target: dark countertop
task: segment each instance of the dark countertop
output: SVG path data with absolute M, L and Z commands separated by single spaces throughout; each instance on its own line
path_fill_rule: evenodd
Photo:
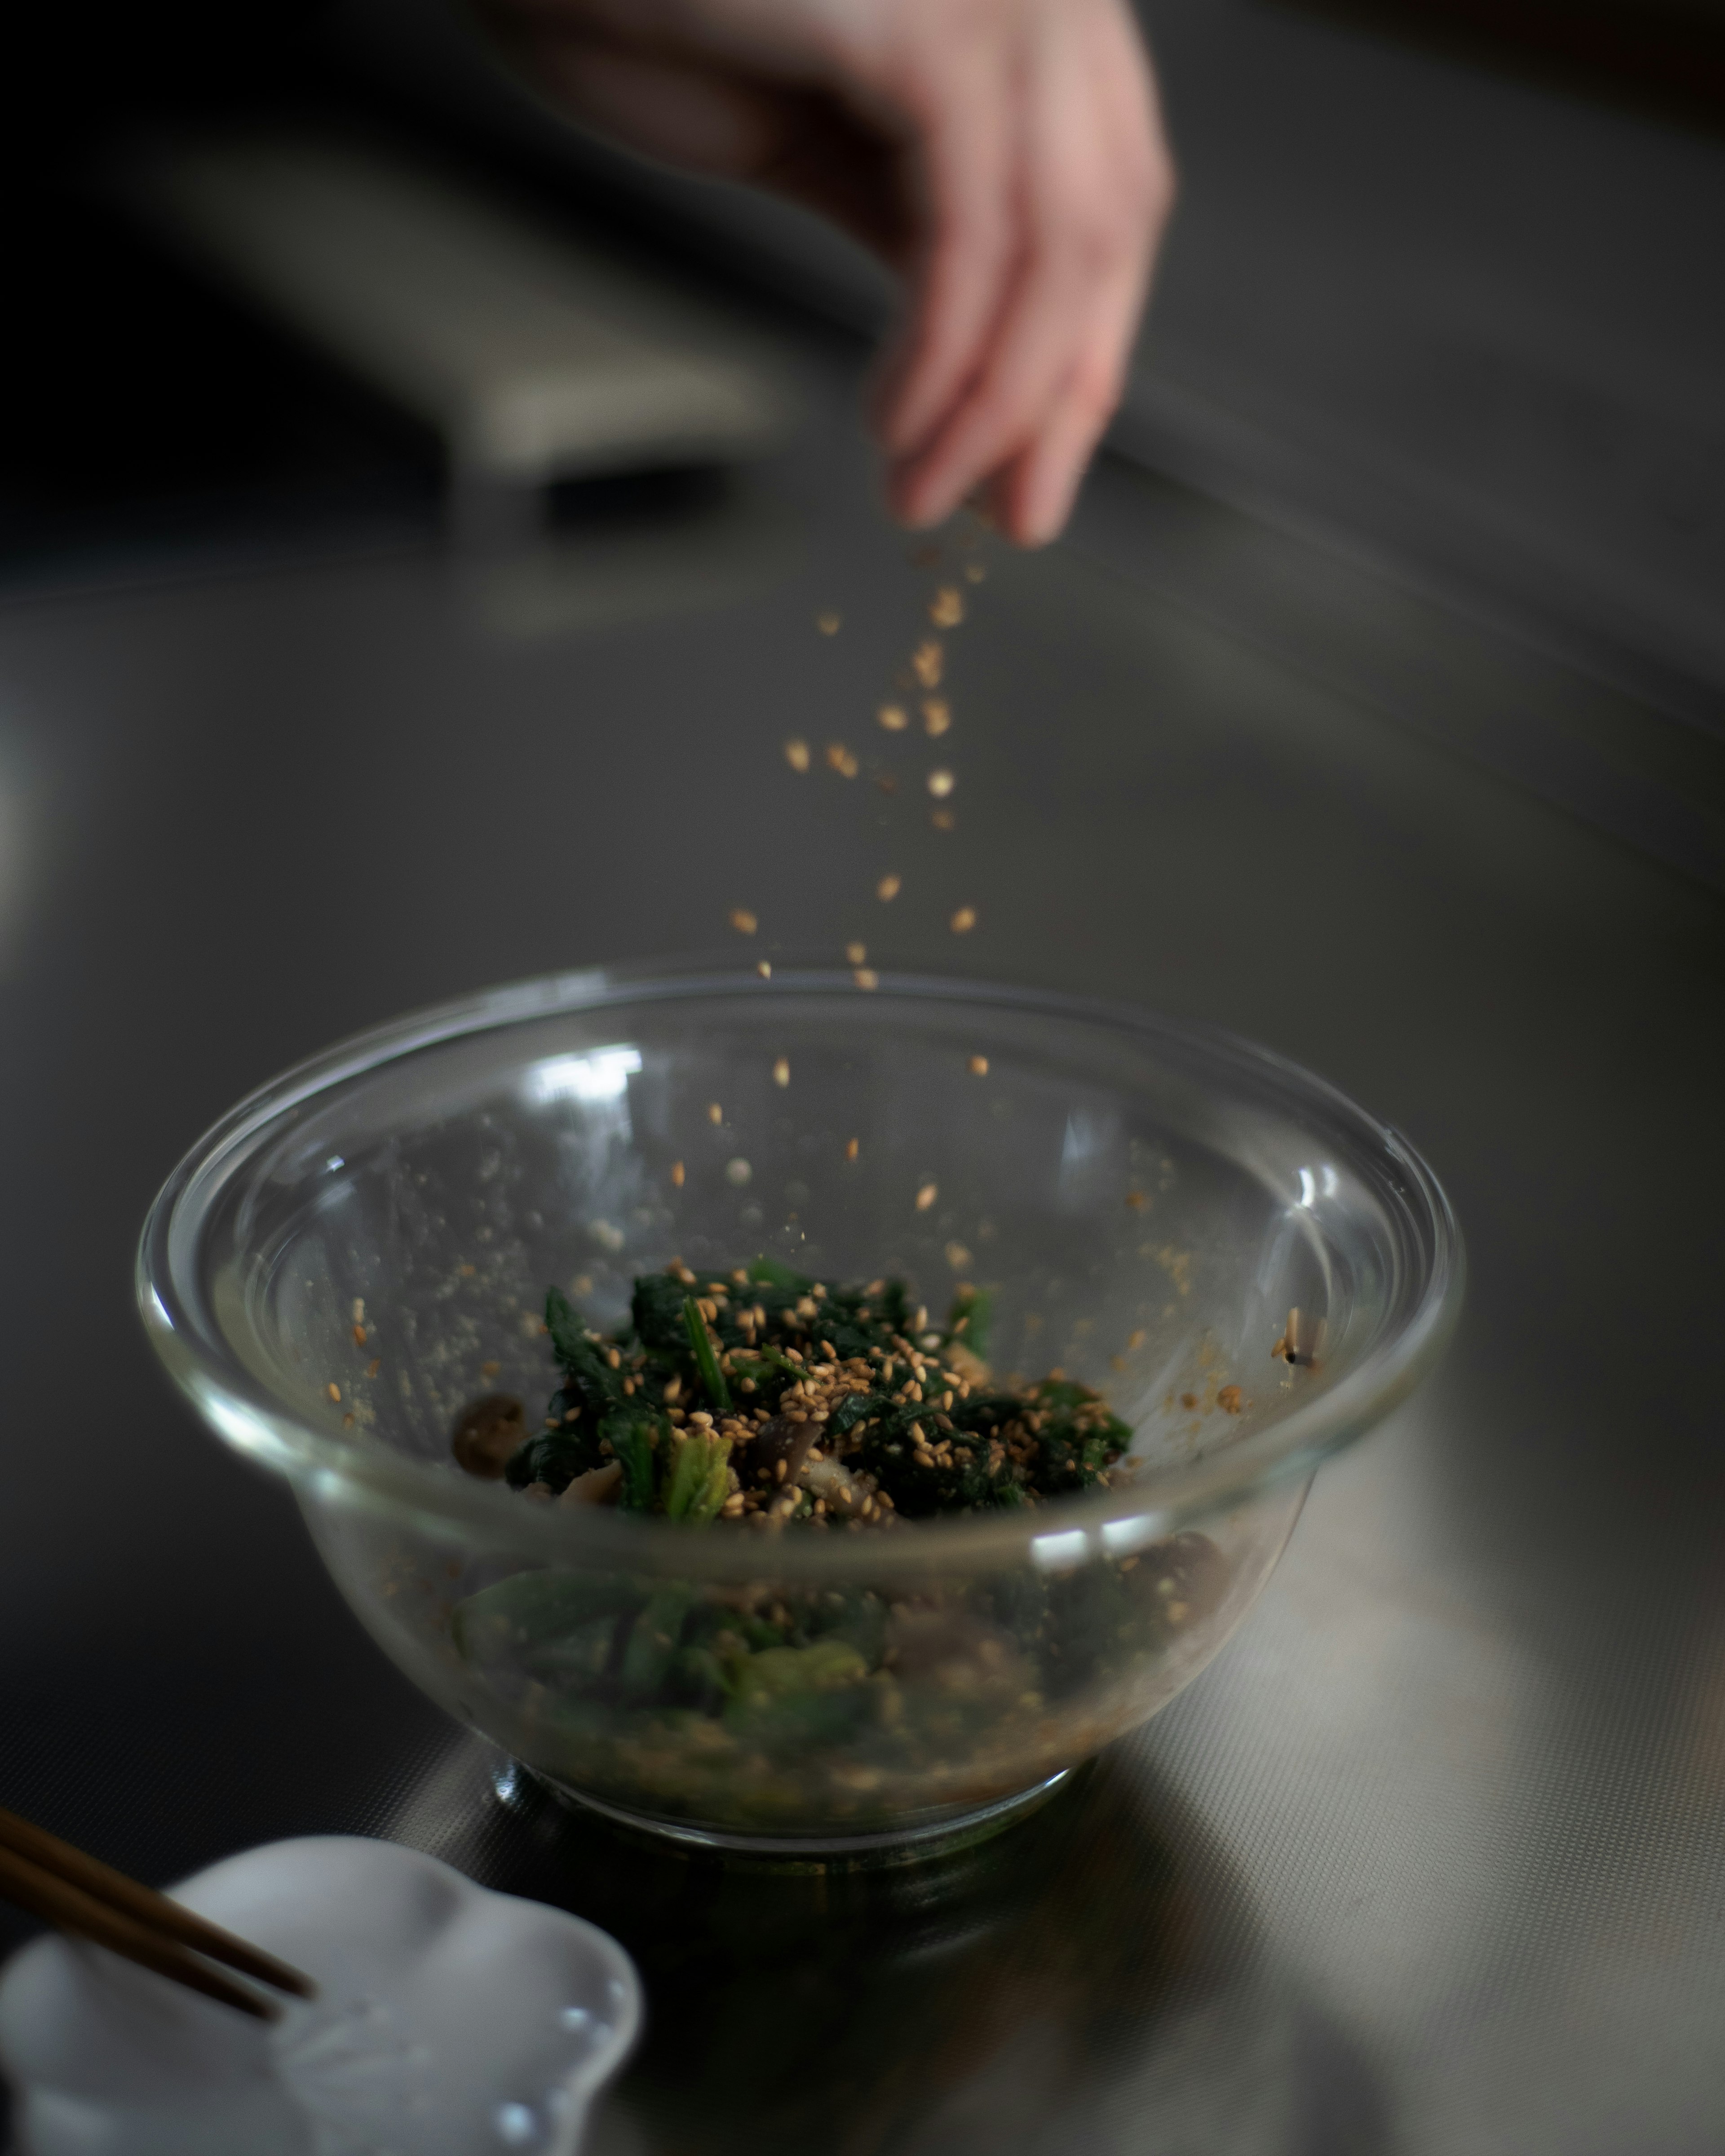
M 0 1085 L 10 1198 L 4 1306 L 9 1368 L 0 1799 L 157 1881 L 270 1836 L 328 1830 L 393 1834 L 607 1922 L 643 1960 L 654 2030 L 596 2138 L 602 2150 L 1429 2152 L 1693 2156 L 1725 2139 L 1725 1570 L 1718 1559 L 1723 905 L 1716 892 L 1578 818 L 1467 730 L 1491 713 L 1594 726 L 1600 687 L 1335 557 L 1119 465 L 1099 475 L 1068 547 L 995 566 L 952 652 L 957 830 L 905 824 L 906 891 L 886 935 L 865 883 L 867 819 L 909 811 L 841 779 L 793 780 L 778 753 L 788 732 L 864 742 L 928 579 L 871 509 L 849 358 L 812 342 L 805 361 L 818 420 L 798 458 L 732 489 L 616 489 L 529 555 L 458 555 L 404 511 L 398 529 L 46 575 L 0 602 Z M 945 1870 L 752 1877 L 628 1847 L 491 1782 L 493 1762 L 398 1679 L 336 1600 L 284 1492 L 226 1455 L 168 1394 L 131 1312 L 131 1245 L 150 1196 L 180 1152 L 234 1097 L 321 1042 L 413 1004 L 536 971 L 719 945 L 739 898 L 817 952 L 861 932 L 887 965 L 975 968 L 1209 1018 L 1307 1061 L 1408 1132 L 1446 1179 L 1470 1239 L 1471 1305 L 1438 1381 L 1366 1446 L 1324 1471 L 1271 1588 L 1235 1640 L 1181 1699 L 1015 1835 Z M 982 918 L 961 953 L 940 925 L 962 897 Z

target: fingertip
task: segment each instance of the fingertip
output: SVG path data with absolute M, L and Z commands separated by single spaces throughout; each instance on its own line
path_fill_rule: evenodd
M 1081 475 L 1081 466 L 1071 466 L 1034 476 L 1024 490 L 1017 543 L 1030 550 L 1045 547 L 1058 539 L 1070 518 Z
M 964 489 L 950 475 L 943 479 L 927 457 L 919 454 L 899 459 L 889 470 L 887 487 L 889 501 L 897 519 L 911 529 L 925 530 L 942 523 L 957 508 Z
M 937 499 L 917 485 L 915 473 L 902 465 L 888 468 L 886 487 L 888 511 L 896 522 L 910 531 L 927 531 L 944 520 L 949 511 L 940 508 Z

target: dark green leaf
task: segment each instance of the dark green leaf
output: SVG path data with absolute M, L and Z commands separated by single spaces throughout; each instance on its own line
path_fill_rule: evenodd
M 971 1289 L 955 1297 L 947 1322 L 947 1337 L 949 1342 L 957 1342 L 981 1360 L 987 1360 L 994 1296 L 990 1291 Z
M 706 1325 L 694 1296 L 685 1296 L 683 1300 L 683 1321 L 689 1344 L 692 1349 L 703 1389 L 715 1413 L 728 1414 L 732 1411 L 731 1395 L 707 1332 Z
M 612 1368 L 605 1355 L 588 1337 L 581 1320 L 560 1290 L 553 1286 L 547 1293 L 545 1318 L 555 1355 L 565 1371 L 572 1390 L 578 1396 L 583 1404 L 597 1416 L 624 1399 L 620 1373 Z
M 600 1428 L 600 1435 L 610 1444 L 613 1455 L 623 1470 L 619 1509 L 642 1513 L 653 1511 L 656 1481 L 655 1449 L 661 1429 L 670 1428 L 653 1418 L 619 1411 L 606 1418 Z
M 539 1432 L 518 1446 L 506 1465 L 506 1479 L 512 1488 L 522 1489 L 536 1482 L 544 1483 L 559 1495 L 575 1476 L 604 1463 L 598 1449 L 597 1430 L 588 1435 L 567 1428 Z
M 680 1364 L 686 1359 L 690 1344 L 685 1330 L 684 1311 L 686 1296 L 681 1282 L 664 1272 L 641 1276 L 634 1281 L 630 1306 L 636 1335 L 644 1349 Z

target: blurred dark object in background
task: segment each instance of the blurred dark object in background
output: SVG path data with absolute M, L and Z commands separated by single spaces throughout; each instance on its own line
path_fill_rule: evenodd
M 94 0 L 74 9 L 30 4 L 10 16 L 0 74 L 0 169 L 27 184 L 74 167 L 93 145 L 146 119 L 165 123 L 278 106 L 304 93 L 318 78 L 316 35 L 334 11 L 329 0 L 273 0 L 242 8 L 218 6 L 212 0 L 168 0 L 144 9 L 118 0 Z
M 403 93 L 422 33 L 434 44 L 445 9 L 408 10 L 382 67 L 360 79 L 331 38 L 334 7 L 291 4 L 236 20 L 196 0 L 148 18 L 105 4 L 76 23 L 45 12 L 17 40 L 0 104 L 11 215 L 1 257 L 18 333 L 0 354 L 0 574 L 85 576 L 313 543 L 365 546 L 432 536 L 452 522 L 465 537 L 514 544 L 561 514 L 567 483 L 589 475 L 686 470 L 769 453 L 795 423 L 796 398 L 760 339 L 732 333 L 727 314 L 633 260 L 630 239 L 594 240 L 591 186 L 523 184 L 494 144 L 468 142 Z M 470 36 L 455 63 L 512 111 L 525 101 L 492 76 L 485 49 Z
M 0 263 L 9 300 L 9 334 L 0 345 L 0 569 L 12 577 L 108 567 L 146 552 L 331 528 L 397 531 L 424 523 L 437 496 L 438 452 L 429 434 L 342 373 L 270 330 L 147 241 L 91 187 L 91 172 L 116 141 L 139 132 L 273 114 L 327 93 L 315 37 L 330 13 L 321 0 L 287 0 L 237 11 L 198 0 L 171 0 L 147 10 L 96 0 L 77 10 L 31 6 L 12 17 L 0 80 L 0 170 L 8 199 Z
M 1725 0 L 1286 0 L 1286 3 L 1419 42 L 1453 57 L 1505 67 L 1535 80 L 1715 128 L 1725 128 Z
M 40 182 L 16 191 L 3 257 L 16 329 L 0 347 L 0 571 L 11 573 L 109 565 L 136 554 L 198 544 L 218 531 L 225 543 L 341 526 L 374 533 L 420 526 L 433 513 L 440 480 L 437 445 L 429 431 L 252 316 L 149 244 L 115 211 L 78 190 Z

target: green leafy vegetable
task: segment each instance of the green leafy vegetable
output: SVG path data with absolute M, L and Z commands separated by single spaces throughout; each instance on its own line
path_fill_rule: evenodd
M 562 1291 L 553 1286 L 547 1292 L 544 1317 L 555 1354 L 568 1380 L 565 1393 L 572 1393 L 580 1404 L 598 1417 L 624 1399 L 621 1373 L 587 1335 L 587 1331 Z
M 596 1576 L 562 1569 L 542 1569 L 516 1573 L 468 1597 L 456 1605 L 451 1618 L 452 1635 L 458 1650 L 470 1660 L 537 1647 L 543 1642 L 564 1638 L 597 1619 L 614 1624 L 620 1615 L 634 1614 L 645 1599 L 645 1591 L 631 1581 L 614 1576 Z
M 511 1488 L 522 1489 L 534 1483 L 543 1483 L 559 1494 L 575 1476 L 601 1463 L 588 1439 L 563 1429 L 540 1432 L 518 1445 L 506 1464 L 506 1478 Z
M 661 1690 L 675 1657 L 685 1621 L 698 1598 L 694 1589 L 674 1584 L 661 1587 L 651 1596 L 634 1624 L 624 1650 L 620 1675 L 621 1694 L 625 1700 L 649 1700 Z
M 683 1298 L 683 1322 L 705 1391 L 716 1412 L 727 1414 L 732 1412 L 732 1399 L 726 1379 L 721 1370 L 699 1305 L 692 1295 Z
M 946 1337 L 948 1342 L 957 1342 L 981 1361 L 987 1360 L 992 1320 L 993 1296 L 988 1290 L 968 1288 L 955 1297 L 948 1318 Z
M 685 1326 L 685 1293 L 679 1280 L 661 1272 L 640 1276 L 634 1282 L 631 1300 L 631 1314 L 637 1340 L 649 1354 L 678 1367 L 687 1359 L 690 1345 Z
M 634 1281 L 629 1329 L 609 1341 L 593 1334 L 557 1289 L 547 1295 L 547 1323 L 564 1378 L 543 1431 L 523 1443 L 506 1470 L 515 1487 L 541 1481 L 555 1491 L 608 1458 L 621 1465 L 621 1507 L 694 1526 L 712 1522 L 737 1495 L 737 1513 L 782 1527 L 817 1514 L 827 1525 L 1013 1507 L 1093 1486 L 1128 1447 L 1131 1433 L 1092 1389 L 1062 1377 L 1019 1390 L 976 1389 L 973 1374 L 989 1343 L 993 1293 L 967 1286 L 955 1296 L 944 1331 L 933 1331 L 901 1280 L 829 1287 L 770 1256 L 747 1268 L 702 1276 L 680 1265 Z M 793 1435 L 813 1418 L 819 1428 L 818 1460 Z M 685 1420 L 700 1404 L 709 1412 L 696 1424 Z
M 825 1691 L 861 1681 L 868 1674 L 868 1666 L 862 1655 L 847 1640 L 833 1635 L 800 1647 L 778 1646 L 757 1652 L 733 1665 L 731 1685 L 732 1699 L 744 1707 L 777 1701 L 797 1693 Z
M 620 1411 L 607 1418 L 601 1426 L 601 1436 L 610 1444 L 612 1455 L 622 1467 L 622 1481 L 619 1501 L 620 1509 L 645 1513 L 653 1511 L 656 1483 L 655 1453 L 661 1426 L 653 1418 Z
M 716 1517 L 730 1491 L 727 1466 L 731 1448 L 730 1440 L 720 1436 L 691 1432 L 676 1438 L 663 1494 L 663 1509 L 668 1517 L 693 1525 L 704 1524 Z

